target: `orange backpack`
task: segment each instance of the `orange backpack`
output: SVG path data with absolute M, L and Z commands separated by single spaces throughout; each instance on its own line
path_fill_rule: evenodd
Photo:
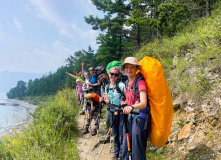
M 99 102 L 100 96 L 98 94 L 94 93 L 89 93 L 92 95 L 93 99 L 94 100 L 100 103 L 98 104 L 101 105 L 100 100 Z
M 172 123 L 173 113 L 172 97 L 164 74 L 163 69 L 159 61 L 154 58 L 146 56 L 141 61 L 140 59 L 139 63 L 142 67 L 142 68 L 141 72 L 145 80 L 145 82 L 147 86 L 147 93 L 149 100 L 151 116 L 151 129 L 149 137 L 150 142 L 155 146 L 160 147 L 164 146 L 167 140 L 170 133 Z

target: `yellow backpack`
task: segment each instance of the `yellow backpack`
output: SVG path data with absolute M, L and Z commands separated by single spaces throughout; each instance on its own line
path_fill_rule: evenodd
M 167 140 L 170 133 L 172 123 L 173 113 L 172 96 L 164 74 L 163 69 L 159 61 L 154 58 L 146 56 L 141 61 L 140 59 L 139 63 L 142 67 L 142 68 L 141 72 L 145 80 L 145 82 L 147 86 L 147 92 L 149 100 L 151 116 L 151 129 L 149 137 L 150 143 L 155 146 L 160 147 L 164 146 Z

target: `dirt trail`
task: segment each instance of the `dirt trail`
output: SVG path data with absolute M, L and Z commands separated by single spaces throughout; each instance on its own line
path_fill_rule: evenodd
M 96 143 L 96 134 L 95 136 L 91 136 L 90 133 L 88 133 L 84 135 L 82 134 L 83 130 L 84 121 L 85 115 L 79 115 L 77 119 L 79 132 L 79 136 L 77 144 L 79 151 L 80 156 L 82 160 L 96 160 L 99 153 L 103 144 L 104 136 L 106 135 L 105 132 L 104 127 L 105 129 L 105 124 L 104 119 L 101 119 L 99 132 L 97 140 L 98 145 L 97 146 L 93 151 L 93 149 Z M 113 141 L 108 141 L 104 146 L 99 158 L 99 160 L 106 160 L 111 159 L 112 155 L 111 152 L 113 152 Z M 92 127 L 94 123 L 94 121 L 92 121 Z M 85 122 L 86 124 L 86 119 Z

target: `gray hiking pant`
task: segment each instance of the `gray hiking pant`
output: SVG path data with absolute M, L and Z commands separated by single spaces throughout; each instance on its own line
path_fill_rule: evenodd
M 112 113 L 106 109 L 106 128 L 108 131 L 110 127 L 112 122 Z

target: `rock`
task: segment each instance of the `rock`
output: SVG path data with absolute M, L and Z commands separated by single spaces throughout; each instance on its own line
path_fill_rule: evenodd
M 161 147 L 157 149 L 157 153 L 161 153 L 161 152 L 164 148 L 165 147 Z
M 185 60 L 188 61 L 192 60 L 192 54 L 191 53 L 187 53 L 185 56 Z
M 213 128 L 209 123 L 203 123 L 201 127 L 201 129 L 205 132 L 203 133 L 209 134 Z
M 178 63 L 178 59 L 176 55 L 173 59 L 173 66 L 171 67 L 175 68 Z
M 215 117 L 211 116 L 209 117 L 208 118 L 209 124 L 214 127 L 218 124 L 218 119 Z
M 192 143 L 193 141 L 193 139 L 191 137 L 188 141 L 188 143 Z
M 182 128 L 182 129 L 178 135 L 178 141 L 184 139 L 184 138 L 188 138 L 190 135 L 192 122 L 191 122 L 187 124 Z
M 178 111 L 176 110 L 180 109 L 181 104 L 179 102 L 175 102 L 174 101 L 173 106 L 174 111 Z
M 195 75 L 196 71 L 197 71 L 197 67 L 193 66 L 195 67 L 193 67 L 189 69 L 188 70 L 188 74 L 191 75 Z
M 193 100 L 189 100 L 187 103 L 188 106 L 191 107 L 195 106 L 195 102 Z
M 195 150 L 197 146 L 191 146 L 193 147 L 189 147 L 188 150 L 191 151 Z
M 171 142 L 172 142 L 176 141 L 177 137 L 177 133 L 179 133 L 177 131 L 169 135 L 168 141 Z
M 219 104 L 220 107 L 221 105 L 221 99 L 219 98 L 216 99 L 216 100 Z
M 190 113 L 194 112 L 194 108 L 190 107 L 187 107 L 183 109 L 185 110 L 187 114 Z
M 188 122 L 192 121 L 195 125 L 197 122 L 197 114 L 195 113 L 191 113 L 187 115 L 187 122 Z
M 211 116 L 219 118 L 220 107 L 221 105 L 220 106 L 221 101 L 220 98 L 213 98 L 209 101 L 203 103 L 205 104 L 201 105 L 202 109 L 207 117 L 210 117 Z
M 182 146 L 177 150 L 182 151 L 184 148 L 184 146 Z

